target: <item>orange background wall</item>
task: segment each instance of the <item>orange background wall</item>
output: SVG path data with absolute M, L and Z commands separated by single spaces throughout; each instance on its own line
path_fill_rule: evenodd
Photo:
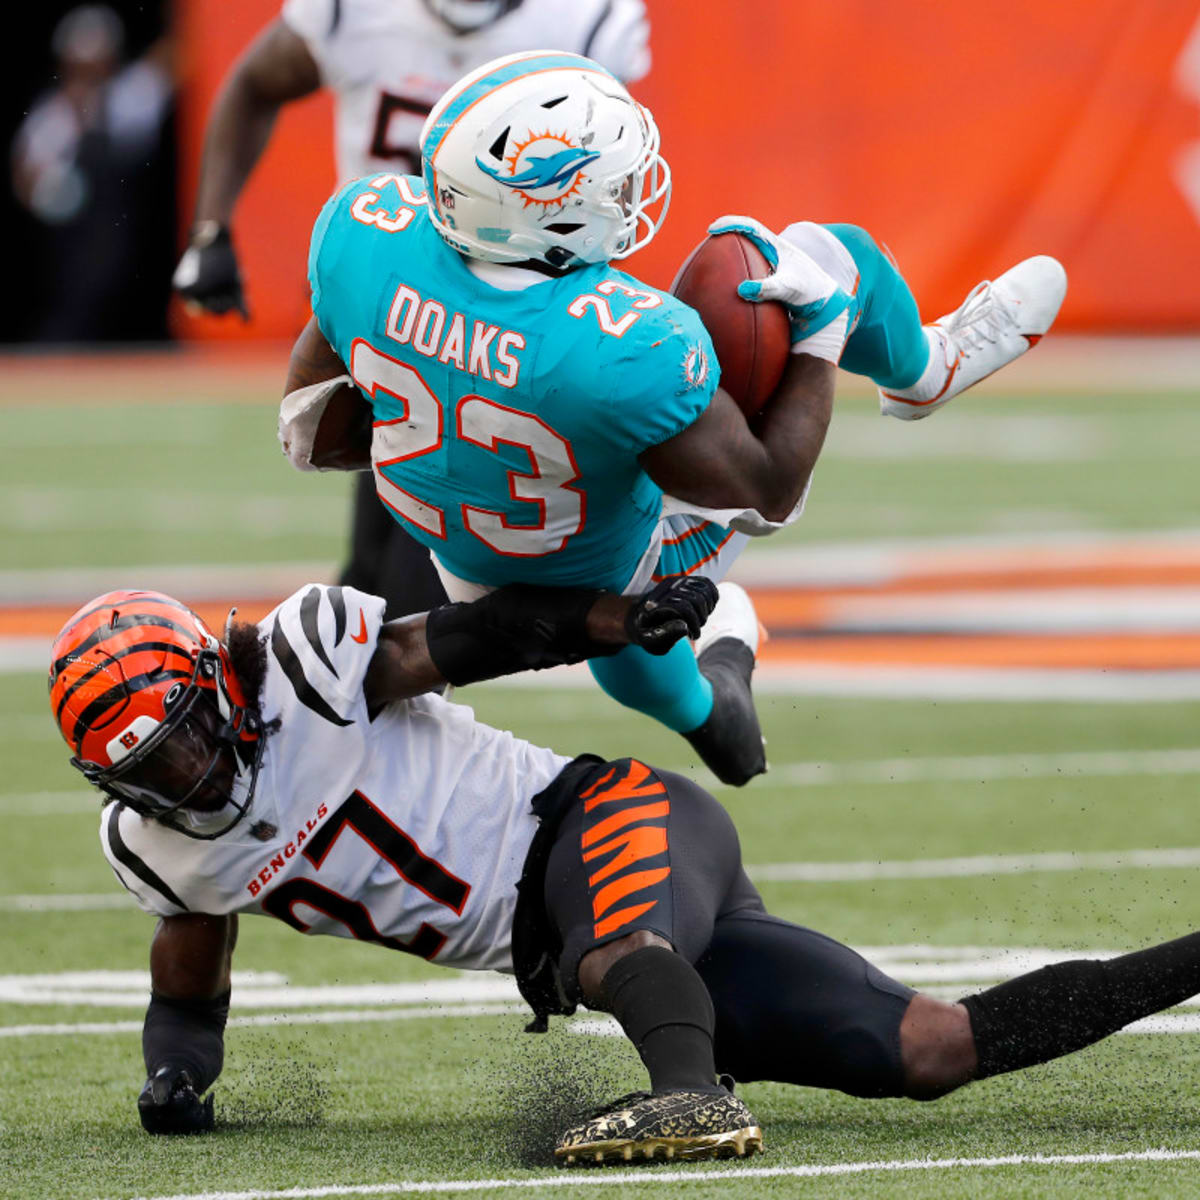
M 927 317 L 954 308 L 972 284 L 1032 252 L 1052 252 L 1066 263 L 1072 283 L 1059 325 L 1080 330 L 1200 331 L 1200 0 L 1014 0 L 952 4 L 942 0 L 764 0 L 742 7 L 725 0 L 650 0 L 654 70 L 632 90 L 655 112 L 675 178 L 672 213 L 653 245 L 628 262 L 633 273 L 663 287 L 711 218 L 725 212 L 747 212 L 776 227 L 800 218 L 862 223 L 893 250 Z M 235 216 L 235 235 L 243 260 L 254 319 L 250 325 L 175 314 L 176 328 L 189 337 L 292 337 L 308 315 L 304 269 L 308 230 L 333 183 L 330 103 L 322 96 L 289 106 Z M 186 76 L 181 116 L 184 223 L 190 210 L 204 120 L 219 81 L 241 49 L 279 9 L 271 0 L 177 0 Z

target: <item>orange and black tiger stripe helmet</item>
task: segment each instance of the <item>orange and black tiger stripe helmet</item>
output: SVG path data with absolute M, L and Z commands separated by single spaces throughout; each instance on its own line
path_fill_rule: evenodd
M 91 782 L 146 816 L 162 816 L 186 804 L 187 796 L 161 796 L 121 781 L 122 776 L 162 745 L 192 706 L 207 697 L 223 721 L 218 738 L 238 744 L 242 760 L 258 757 L 259 723 L 247 704 L 225 648 L 196 614 L 179 601 L 159 592 L 119 590 L 98 597 L 81 607 L 66 623 L 53 642 L 49 675 L 50 704 L 60 731 L 73 753 L 72 762 Z

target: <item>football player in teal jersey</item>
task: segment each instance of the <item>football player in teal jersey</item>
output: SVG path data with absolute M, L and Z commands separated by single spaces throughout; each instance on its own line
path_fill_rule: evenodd
M 892 264 L 861 229 L 800 222 L 777 236 L 749 218 L 724 218 L 712 230 L 744 233 L 759 245 L 774 270 L 762 283 L 742 285 L 745 299 L 781 301 L 791 315 L 793 352 L 781 383 L 752 428 L 724 390 L 709 335 L 692 309 L 613 266 L 651 240 L 665 216 L 671 185 L 653 118 L 604 67 L 576 55 L 547 51 L 497 59 L 462 79 L 434 106 L 422 135 L 423 177 L 382 174 L 346 185 L 327 202 L 314 228 L 309 264 L 314 316 L 292 353 L 280 437 L 296 466 L 373 469 L 380 498 L 430 550 L 451 598 L 466 600 L 510 581 L 635 591 L 666 575 L 700 573 L 719 580 L 750 535 L 770 533 L 798 516 L 830 417 L 837 363 L 877 382 L 884 411 L 908 419 L 925 414 L 1019 355 L 1050 327 L 1065 292 L 1065 273 L 1050 257 L 1033 258 L 974 290 L 959 311 L 923 327 L 910 291 Z M 758 641 L 758 622 L 746 593 L 729 583 L 696 651 L 682 642 L 657 659 L 636 646 L 591 666 L 609 694 L 684 734 L 721 780 L 741 785 L 766 767 L 749 685 Z M 367 400 L 358 419 L 347 419 L 346 387 Z

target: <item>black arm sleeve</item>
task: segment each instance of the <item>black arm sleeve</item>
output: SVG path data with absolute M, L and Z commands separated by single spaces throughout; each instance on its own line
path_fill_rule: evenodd
M 441 675 L 456 687 L 525 670 L 538 670 L 617 652 L 622 646 L 594 641 L 587 635 L 587 616 L 600 591 L 585 589 L 554 589 L 510 584 L 470 604 L 455 603 L 432 610 L 427 617 L 426 636 L 429 654 Z
M 143 1028 L 143 1055 L 148 1077 L 152 1076 L 165 1065 L 187 1067 L 197 1093 L 203 1093 L 216 1079 L 222 1070 L 224 1053 L 223 1034 L 229 1012 L 230 990 L 210 999 L 183 1000 L 152 993 Z

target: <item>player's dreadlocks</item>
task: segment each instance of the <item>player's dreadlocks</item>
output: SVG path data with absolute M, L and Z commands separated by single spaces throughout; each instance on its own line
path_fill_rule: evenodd
M 261 695 L 266 675 L 267 665 L 266 637 L 254 624 L 238 621 L 230 624 L 226 630 L 225 641 L 235 675 L 249 704 L 258 709 L 261 705 Z

